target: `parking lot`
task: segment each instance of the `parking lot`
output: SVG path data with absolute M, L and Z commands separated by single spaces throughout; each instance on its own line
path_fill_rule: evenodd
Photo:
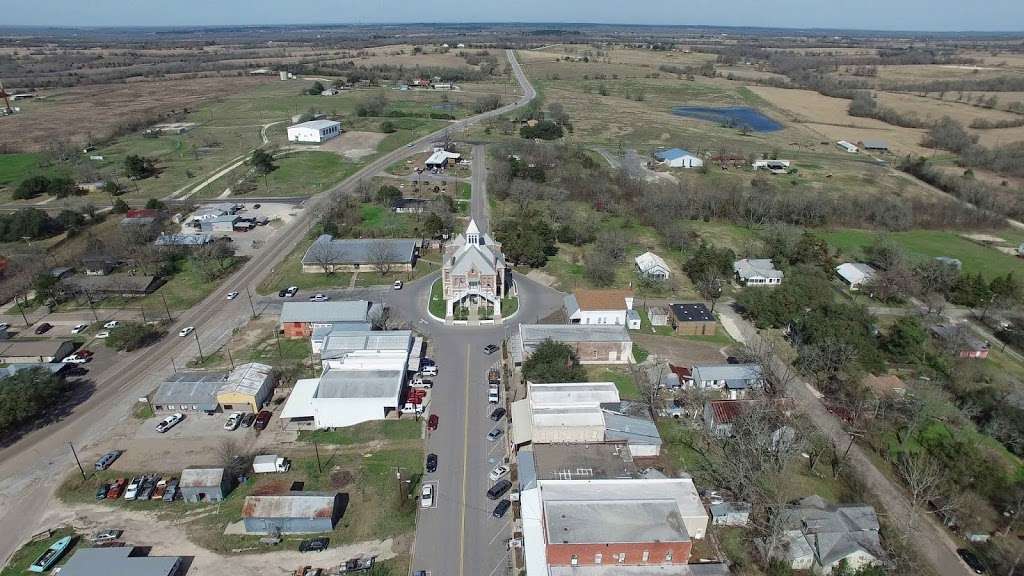
M 293 219 L 303 209 L 300 205 L 285 203 L 242 203 L 243 209 L 236 214 L 243 218 L 269 219 L 269 223 L 264 226 L 257 226 L 250 231 L 214 232 L 213 236 L 230 238 L 234 244 L 237 256 L 250 256 L 254 254 L 276 235 L 276 232 Z M 182 226 L 182 233 L 196 233 L 195 229 L 190 226 Z M 258 204 L 260 208 L 254 208 Z

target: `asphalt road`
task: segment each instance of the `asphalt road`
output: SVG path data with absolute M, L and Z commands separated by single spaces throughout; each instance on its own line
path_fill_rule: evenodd
M 487 197 L 487 185 L 486 146 L 477 143 L 473 148 L 472 159 L 472 174 L 471 181 L 472 191 L 470 213 L 482 232 L 489 232 L 489 205 Z
M 518 101 L 486 113 L 451 123 L 444 129 L 423 137 L 412 144 L 385 154 L 333 189 L 310 200 L 301 214 L 279 232 L 274 242 L 268 244 L 202 302 L 178 316 L 169 336 L 154 346 L 138 352 L 118 355 L 118 360 L 104 367 L 98 364 L 91 375 L 96 383 L 96 389 L 91 396 L 60 421 L 28 434 L 16 442 L 0 450 L 0 526 L 0 558 L 6 559 L 36 531 L 47 524 L 46 509 L 54 490 L 73 464 L 67 442 L 74 441 L 85 465 L 89 466 L 94 456 L 111 447 L 104 442 L 104 436 L 116 422 L 130 417 L 130 409 L 137 398 L 149 392 L 160 378 L 172 372 L 172 361 L 180 367 L 199 352 L 194 338 L 179 338 L 173 335 L 184 326 L 195 326 L 200 346 L 205 350 L 214 350 L 225 342 L 234 328 L 244 326 L 251 314 L 245 297 L 226 302 L 223 295 L 230 290 L 254 290 L 306 235 L 322 205 L 334 195 L 352 193 L 359 182 L 418 150 L 445 132 L 457 133 L 482 121 L 527 104 L 536 94 L 511 51 L 507 51 L 507 57 L 525 94 Z

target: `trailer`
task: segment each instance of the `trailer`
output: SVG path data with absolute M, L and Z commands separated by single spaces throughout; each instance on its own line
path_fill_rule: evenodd
M 291 462 L 285 458 L 274 455 L 257 455 L 253 461 L 253 469 L 254 473 L 276 473 L 289 471 Z

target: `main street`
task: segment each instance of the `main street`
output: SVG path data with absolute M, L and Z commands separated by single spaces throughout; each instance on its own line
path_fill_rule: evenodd
M 228 290 L 253 291 L 307 234 L 324 204 L 336 195 L 352 193 L 361 180 L 414 153 L 445 133 L 458 133 L 484 120 L 498 116 L 530 102 L 536 95 L 512 51 L 506 51 L 507 58 L 523 93 L 517 101 L 492 111 L 451 123 L 443 129 L 419 139 L 410 146 L 384 154 L 333 189 L 310 200 L 300 215 L 280 231 L 278 237 L 227 279 L 202 302 L 179 315 L 169 331 L 172 335 L 142 351 L 120 355 L 116 362 L 91 374 L 96 386 L 95 392 L 62 420 L 28 434 L 0 451 L 0 526 L 0 558 L 5 559 L 25 542 L 33 532 L 45 525 L 47 504 L 55 489 L 73 464 L 68 444 L 73 441 L 80 453 L 91 455 L 102 448 L 101 444 L 114 423 L 130 417 L 130 410 L 137 398 L 149 392 L 155 382 L 172 371 L 172 363 L 182 366 L 198 353 L 196 340 L 172 336 L 183 326 L 195 326 L 203 350 L 214 350 L 226 342 L 233 329 L 244 326 L 251 313 L 243 297 L 229 302 L 223 297 Z

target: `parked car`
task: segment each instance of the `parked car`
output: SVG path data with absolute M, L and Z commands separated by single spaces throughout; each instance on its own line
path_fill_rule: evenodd
M 106 322 L 103 326 L 104 328 L 108 329 L 112 329 L 116 328 L 120 325 L 119 321 L 115 320 L 114 320 Z
M 98 488 L 94 498 L 97 500 L 103 500 L 107 498 L 107 495 L 110 489 L 110 484 L 106 483 L 101 483 Z
M 62 363 L 79 364 L 83 364 L 89 361 L 89 357 L 83 357 L 77 354 L 73 354 L 62 359 Z
M 285 297 L 293 297 L 298 293 L 299 289 L 297 286 L 291 286 L 286 289 L 285 293 Z
M 40 324 L 35 328 L 34 332 L 37 336 L 45 333 L 49 331 L 53 326 L 49 323 L 45 322 Z
M 150 476 L 145 479 L 141 486 L 137 495 L 137 500 L 148 500 L 150 499 L 158 481 L 159 481 L 159 476 Z
M 968 567 L 977 574 L 985 574 L 985 569 L 984 565 L 981 561 L 971 550 L 963 548 L 957 549 L 957 553 Z
M 490 473 L 488 478 L 492 481 L 496 481 L 505 475 L 509 473 L 510 469 L 507 465 L 497 465 Z
M 492 441 L 496 441 L 503 433 L 503 429 L 498 427 L 490 431 L 487 436 L 488 440 Z
M 326 550 L 329 545 L 329 538 L 313 538 L 315 539 L 304 540 L 299 543 L 299 552 L 321 552 Z
M 165 502 L 170 502 L 174 500 L 177 494 L 179 482 L 177 478 L 172 478 L 167 484 L 162 500 Z
M 123 530 L 117 529 L 105 529 L 91 535 L 90 539 L 93 543 L 98 544 L 114 541 L 120 538 L 123 533 Z
M 125 489 L 124 494 L 124 500 L 132 501 L 136 499 L 143 479 L 139 477 L 134 477 Z
M 287 289 L 281 289 L 278 294 L 279 297 L 286 297 L 287 295 Z
M 94 466 L 95 470 L 100 471 L 105 470 L 120 456 L 122 452 L 118 450 L 114 450 L 106 453 L 97 460 Z
M 507 499 L 502 499 L 497 505 L 493 511 L 491 515 L 495 518 L 502 518 L 507 512 L 511 506 L 511 502 Z
M 486 346 L 485 345 L 484 350 L 485 354 L 489 355 L 493 354 L 499 350 L 499 347 L 493 344 L 490 344 Z
M 120 497 L 124 492 L 128 482 L 126 478 L 117 478 L 108 491 L 106 498 L 108 499 L 115 500 Z
M 490 420 L 497 422 L 501 420 L 506 414 L 506 409 L 499 407 L 492 411 L 490 415 Z
M 426 470 L 429 474 L 435 472 L 437 468 L 438 458 L 436 454 L 432 453 L 427 455 L 426 464 Z
M 423 376 L 437 376 L 438 372 L 437 366 L 433 364 L 425 366 L 421 366 L 420 374 Z
M 188 336 L 193 333 L 195 329 L 194 326 L 187 326 L 179 331 L 179 337 L 184 337 Z
M 272 415 L 270 411 L 264 410 L 259 412 L 255 419 L 253 426 L 255 430 L 261 430 L 265 429 L 268 425 L 270 421 Z
M 0 322 L 0 331 L 8 330 L 10 327 L 10 323 Z
M 492 500 L 496 500 L 508 491 L 512 487 L 512 483 L 507 479 L 502 479 L 492 486 L 487 493 L 487 497 Z
M 88 324 L 79 324 L 75 326 L 74 326 L 71 331 L 72 334 L 79 334 L 83 332 L 88 328 Z
M 227 300 L 233 300 L 239 296 L 239 292 L 235 291 L 234 291 L 227 293 Z
M 245 412 L 241 420 L 240 425 L 245 428 L 251 427 L 256 417 L 256 413 L 251 413 Z
M 309 297 L 310 300 L 314 302 L 324 302 L 329 301 L 330 297 L 322 293 L 318 293 Z
M 421 492 L 421 508 L 430 508 L 433 506 L 434 498 L 433 484 L 423 484 Z
M 428 419 L 427 426 L 429 430 L 436 430 L 438 426 L 439 422 L 439 418 L 437 414 L 432 414 Z
M 184 419 L 184 415 L 180 411 L 165 418 L 157 424 L 156 429 L 157 433 L 164 433 L 172 428 L 182 420 Z
M 167 488 L 168 481 L 166 479 L 162 479 L 157 482 L 150 498 L 152 500 L 162 500 Z
M 433 381 L 429 379 L 424 379 L 421 375 L 413 379 L 410 384 L 411 388 L 430 389 L 433 387 Z
M 403 287 L 403 282 L 400 280 L 395 280 L 393 284 L 393 289 L 396 290 L 401 290 Z
M 233 412 L 228 418 L 223 427 L 225 430 L 232 431 L 236 430 L 239 426 L 242 418 L 242 414 L 237 412 Z
M 110 335 L 110 331 L 105 330 L 98 332 L 95 336 L 95 338 L 100 339 L 105 339 L 109 337 Z

